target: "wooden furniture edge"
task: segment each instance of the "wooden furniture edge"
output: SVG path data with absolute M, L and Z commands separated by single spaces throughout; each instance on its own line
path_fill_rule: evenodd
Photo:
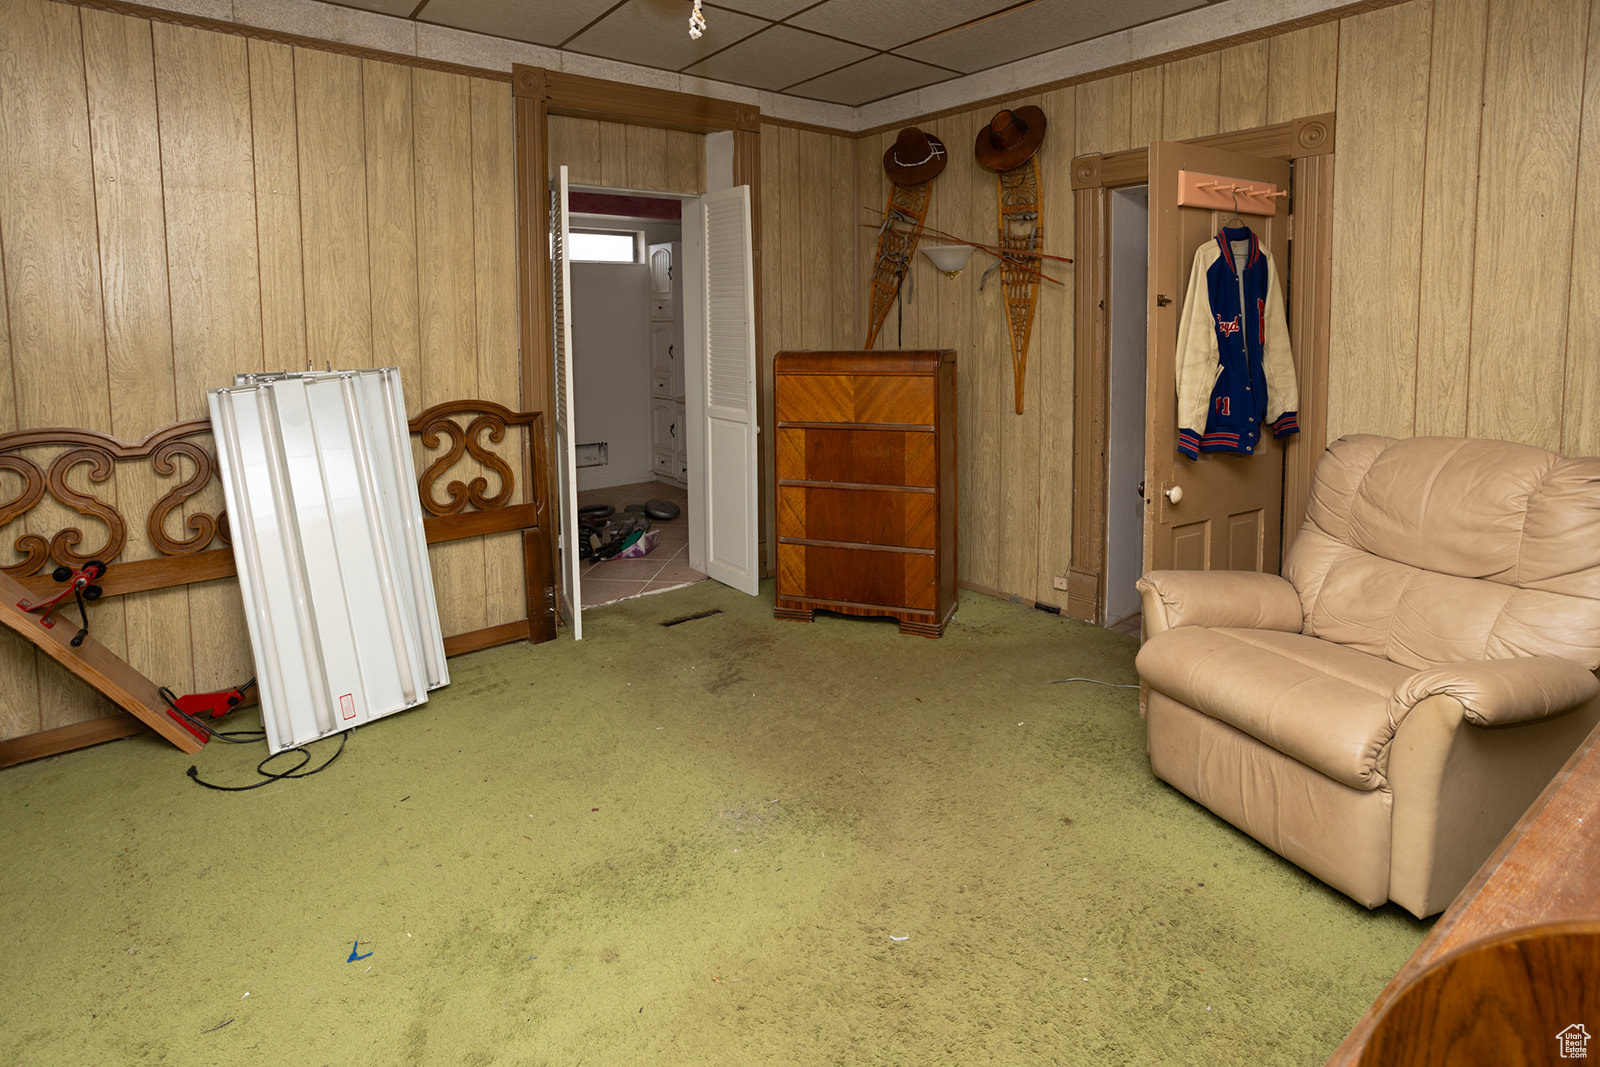
M 105 598 L 175 587 L 237 576 L 236 562 L 231 549 L 208 549 L 191 555 L 161 557 L 120 563 L 109 569 L 99 582 Z M 520 531 L 536 526 L 539 508 L 532 504 L 520 504 L 488 511 L 470 512 L 456 515 L 424 517 L 424 527 L 428 544 L 433 545 L 472 537 Z M 35 598 L 58 592 L 61 586 L 47 574 L 37 574 L 16 580 Z
M 523 620 L 483 628 L 445 638 L 444 645 L 447 658 L 529 638 L 529 627 L 527 621 Z
M 1439 919 L 1422 942 L 1368 1008 L 1326 1062 L 1324 1067 L 1355 1067 L 1382 1011 L 1429 966 L 1461 947 L 1515 928 L 1568 919 L 1591 918 L 1600 913 L 1600 884 L 1595 881 L 1592 839 L 1600 830 L 1600 731 L 1599 727 L 1586 738 Z M 1560 893 L 1540 876 L 1558 861 L 1564 870 Z M 1590 844 L 1587 848 L 1556 847 L 1565 839 Z

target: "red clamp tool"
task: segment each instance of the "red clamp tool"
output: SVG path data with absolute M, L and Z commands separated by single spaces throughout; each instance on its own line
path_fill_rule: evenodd
M 82 568 L 75 570 L 66 566 L 58 566 L 51 575 L 56 582 L 69 582 L 67 587 L 50 599 L 31 604 L 25 600 L 18 602 L 17 607 L 21 611 L 41 614 L 40 625 L 51 629 L 56 624 L 52 614 L 70 596 L 75 597 L 83 626 L 69 643 L 74 647 L 80 647 L 88 634 L 85 602 L 99 599 L 103 592 L 100 586 L 92 584 L 103 576 L 106 570 L 106 564 L 99 560 L 90 560 Z
M 159 693 L 168 706 L 168 714 L 203 743 L 209 739 L 211 732 L 203 722 L 197 722 L 195 717 L 221 718 L 243 702 L 245 692 L 257 682 L 252 678 L 240 686 L 220 691 L 178 696 L 166 687 L 160 687 Z

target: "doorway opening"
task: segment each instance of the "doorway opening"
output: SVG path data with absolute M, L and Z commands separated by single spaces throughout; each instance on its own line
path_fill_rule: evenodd
M 707 577 L 690 564 L 682 271 L 682 198 L 576 187 L 569 192 L 571 233 L 629 234 L 633 254 L 585 260 L 576 250 L 570 263 L 574 439 L 580 522 L 599 533 L 579 529 L 580 544 L 599 542 L 579 567 L 582 607 L 589 608 L 689 585 Z M 605 536 L 626 536 L 625 524 L 647 518 L 650 528 L 627 550 L 603 559 Z M 657 499 L 672 504 L 678 512 L 672 519 L 644 516 L 644 506 Z
M 1148 250 L 1148 186 L 1140 185 L 1111 191 L 1108 410 L 1108 439 L 1106 487 L 1106 570 L 1104 618 L 1109 628 L 1136 633 L 1139 622 L 1140 602 L 1135 583 L 1142 572 L 1144 553 L 1144 503 Z
M 652 334 L 664 339 L 678 336 L 662 310 L 682 316 L 684 388 L 681 448 L 662 438 L 686 484 L 686 509 L 657 497 L 658 509 L 687 514 L 687 559 L 689 568 L 754 596 L 758 592 L 755 332 L 752 210 L 749 186 L 725 185 L 716 191 L 680 198 L 682 231 L 681 307 L 671 296 L 671 259 L 658 254 L 672 246 L 658 243 L 647 262 L 667 266 L 644 274 L 650 296 L 646 312 Z M 559 603 L 576 639 L 582 639 L 583 567 L 593 543 L 589 531 L 580 539 L 577 457 L 609 456 L 609 442 L 579 440 L 574 367 L 580 360 L 574 344 L 570 193 L 567 166 L 560 165 L 550 192 L 552 365 L 555 400 L 554 440 L 557 504 L 561 518 Z M 600 303 L 603 317 L 617 319 L 620 303 L 609 289 Z M 648 501 L 640 506 L 644 517 L 652 517 Z M 616 382 L 605 382 L 608 398 Z
M 559 533 L 543 547 L 549 564 L 544 604 L 582 639 L 582 603 L 576 544 L 577 496 L 566 295 L 569 286 L 565 251 L 567 166 L 551 157 L 549 118 L 557 116 L 663 128 L 704 136 L 705 170 L 699 193 L 684 202 L 685 258 L 698 266 L 685 274 L 686 301 L 688 494 L 691 562 L 708 576 L 754 595 L 757 581 L 758 510 L 756 448 L 756 311 L 753 264 L 760 254 L 753 220 L 759 218 L 760 107 L 683 93 L 629 86 L 513 63 L 512 92 L 515 100 L 521 388 L 524 409 L 545 413 L 543 443 L 547 458 L 529 463 L 529 476 L 543 482 L 544 503 Z M 731 440 L 737 428 L 747 440 Z
M 1076 275 L 1075 288 L 1072 559 L 1065 581 L 1069 617 L 1108 626 L 1137 625 L 1137 614 L 1127 617 L 1130 576 L 1152 568 L 1195 566 L 1277 570 L 1279 556 L 1288 552 L 1305 512 L 1313 469 L 1327 441 L 1326 392 L 1330 325 L 1334 115 L 1325 114 L 1173 144 L 1077 157 L 1073 163 Z M 1238 503 L 1205 480 L 1226 467 L 1198 462 L 1177 468 L 1174 344 L 1191 263 L 1176 247 L 1192 252 L 1221 221 L 1210 217 L 1192 234 L 1194 219 L 1178 211 L 1177 173 L 1156 157 L 1197 172 L 1251 178 L 1264 168 L 1292 206 L 1271 225 L 1275 259 L 1285 284 L 1289 337 L 1299 385 L 1299 434 L 1267 442 L 1282 464 L 1232 465 L 1253 490 L 1275 466 L 1275 501 L 1234 507 L 1219 519 L 1206 505 Z M 1113 335 L 1123 348 L 1135 326 L 1117 316 L 1139 293 L 1137 278 L 1126 277 L 1114 298 L 1112 274 L 1142 258 L 1149 269 L 1144 285 L 1144 364 L 1136 369 L 1113 355 Z M 1145 423 L 1142 474 L 1128 478 L 1125 438 L 1112 436 L 1137 416 Z M 1145 523 L 1138 535 L 1124 532 L 1130 485 Z M 1130 381 L 1145 380 L 1145 411 L 1136 415 L 1125 394 Z M 1144 211 L 1145 252 L 1113 237 L 1135 240 L 1139 210 Z M 1173 416 L 1156 423 L 1153 404 L 1173 405 Z M 1153 448 L 1151 432 L 1166 434 Z

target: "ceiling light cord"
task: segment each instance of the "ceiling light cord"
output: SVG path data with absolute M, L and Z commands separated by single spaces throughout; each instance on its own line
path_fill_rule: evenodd
M 689 35 L 691 39 L 699 40 L 707 26 L 701 7 L 701 0 L 694 0 L 692 12 L 689 19 Z

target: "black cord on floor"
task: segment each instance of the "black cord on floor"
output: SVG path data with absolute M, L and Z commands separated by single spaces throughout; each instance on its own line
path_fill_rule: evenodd
M 309 770 L 302 770 L 313 758 L 307 746 L 288 749 L 269 755 L 258 764 L 257 772 L 264 777 L 263 781 L 241 786 L 229 786 L 212 783 L 198 778 L 197 766 L 191 766 L 186 774 L 199 785 L 218 791 L 245 791 L 265 786 L 284 779 L 308 777 L 325 769 L 342 754 L 349 735 L 348 729 L 339 735 L 340 741 L 339 748 L 320 765 Z M 301 760 L 287 771 L 281 772 L 268 771 L 265 766 L 272 760 L 291 753 L 300 755 Z
M 340 734 L 340 746 L 322 765 L 303 771 L 313 756 L 307 747 L 295 747 L 271 754 L 258 764 L 257 771 L 266 780 L 242 786 L 224 786 L 205 781 L 198 777 L 197 767 L 192 765 L 186 774 L 199 785 L 218 791 L 244 791 L 262 787 L 284 779 L 303 778 L 319 772 L 331 764 L 343 752 L 349 733 L 348 729 Z M 266 730 L 216 731 L 204 718 L 187 714 L 178 707 L 175 696 L 169 688 L 161 687 L 158 692 L 174 715 L 207 734 L 209 738 L 237 744 L 247 744 L 266 740 Z M 271 760 L 291 753 L 300 754 L 301 761 L 285 772 L 270 772 L 265 767 Z M 256 682 L 253 678 L 238 689 L 241 693 Z

